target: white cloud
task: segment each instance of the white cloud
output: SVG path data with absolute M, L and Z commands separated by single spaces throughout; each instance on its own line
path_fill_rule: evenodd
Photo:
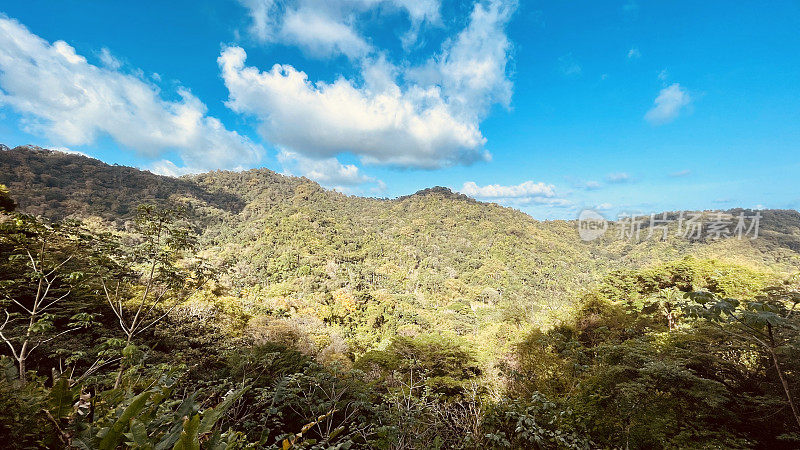
M 630 59 L 637 59 L 641 57 L 641 53 L 640 53 L 639 49 L 634 47 L 629 50 L 627 54 L 627 58 Z
M 667 123 L 675 119 L 679 114 L 681 110 L 691 102 L 691 98 L 688 92 L 677 83 L 664 88 L 660 91 L 654 102 L 654 106 L 645 114 L 644 118 L 649 122 L 655 125 Z
M 526 181 L 518 185 L 507 186 L 496 184 L 483 186 L 479 186 L 474 182 L 465 182 L 462 188 L 461 192 L 469 196 L 480 198 L 516 198 L 537 196 L 538 197 L 555 197 L 555 186 L 541 182 Z
M 505 32 L 505 28 L 516 8 L 516 1 L 495 0 L 487 3 L 476 3 L 471 14 L 468 26 L 457 35 L 452 41 L 446 42 L 440 55 L 430 60 L 426 65 L 409 70 L 406 77 L 421 84 L 441 86 L 450 104 L 458 114 L 474 119 L 483 116 L 494 103 L 509 106 L 512 94 L 512 84 L 507 75 L 507 67 L 511 50 L 511 44 Z
M 588 190 L 594 190 L 599 189 L 603 186 L 599 182 L 590 180 L 583 183 L 582 187 Z
M 171 161 L 167 160 L 161 160 L 151 164 L 149 170 L 154 174 L 174 177 L 178 177 L 189 174 L 199 173 L 201 170 L 194 169 L 190 167 L 180 167 Z
M 417 23 L 425 21 L 432 23 L 437 23 L 440 19 L 440 0 L 361 0 L 366 4 L 382 4 L 390 6 L 400 10 L 405 10 L 413 23 Z
M 459 192 L 474 198 L 493 201 L 512 206 L 535 205 L 533 204 L 552 206 L 570 206 L 572 202 L 557 195 L 555 186 L 551 184 L 546 184 L 542 182 L 535 182 L 530 180 L 517 185 L 504 185 L 494 184 L 483 186 L 479 186 L 474 182 L 465 182 Z
M 603 185 L 601 182 L 592 180 L 586 180 L 569 176 L 567 176 L 566 179 L 570 183 L 572 187 L 579 189 L 586 190 L 597 190 L 603 187 Z
M 73 47 L 69 46 L 66 42 L 60 40 L 53 43 L 51 49 L 54 54 L 63 58 L 67 63 L 76 65 L 86 63 L 86 60 L 83 56 L 77 55 Z M 4 33 L 6 38 L 13 38 L 14 32 L 19 32 L 25 40 L 31 37 L 37 37 L 29 33 L 27 29 L 26 29 L 16 22 L 5 18 L 1 18 L 5 22 L 2 27 L 3 31 L 10 31 L 10 33 Z M 18 44 L 24 45 L 26 43 L 24 42 Z M 9 27 L 5 26 L 7 25 L 12 25 Z
M 401 36 L 401 42 L 404 48 L 407 52 L 416 42 L 417 44 L 421 28 L 423 24 L 428 23 L 436 25 L 440 23 L 440 0 L 393 0 L 391 4 L 398 8 L 405 9 L 408 13 L 411 19 L 411 26 L 409 30 Z
M 670 177 L 682 177 L 690 175 L 692 173 L 691 170 L 686 169 L 684 170 L 677 171 L 669 174 Z
M 92 157 L 86 154 L 86 153 L 75 150 L 70 149 L 66 147 L 50 146 L 46 147 L 46 148 L 63 153 L 77 155 L 91 158 Z
M 305 73 L 290 65 L 277 64 L 265 72 L 245 65 L 246 54 L 239 46 L 224 49 L 218 60 L 229 95 L 228 106 L 236 112 L 250 114 L 261 120 L 260 132 L 265 138 L 281 148 L 315 159 L 329 158 L 344 153 L 354 154 L 366 163 L 430 169 L 490 159 L 490 155 L 483 147 L 485 140 L 478 126 L 493 104 L 509 105 L 513 85 L 507 77 L 507 64 L 511 47 L 504 30 L 516 3 L 500 0 L 476 3 L 465 29 L 445 42 L 440 53 L 420 67 L 401 69 L 388 61 L 382 52 L 360 59 L 361 81 L 340 78 L 330 83 L 311 81 Z M 428 18 L 437 7 L 426 6 L 415 10 L 413 2 L 358 0 L 364 4 L 390 4 L 407 10 L 414 18 Z
M 206 114 L 207 107 L 186 88 L 178 89 L 179 101 L 162 100 L 158 88 L 136 76 L 92 65 L 63 40 L 51 44 L 32 33 L 16 21 L 0 16 L 0 106 L 10 106 L 23 115 L 26 130 L 33 133 L 42 133 L 52 141 L 70 145 L 91 144 L 104 135 L 108 135 L 120 144 L 148 157 L 156 157 L 166 152 L 177 150 L 185 164 L 194 168 L 234 168 L 257 162 L 263 150 L 247 138 L 225 128 L 219 120 Z
M 305 48 L 313 55 L 324 57 L 333 54 L 342 54 L 351 57 L 362 57 L 371 51 L 371 47 L 352 27 L 331 18 L 319 9 L 306 7 L 301 9 L 290 11 L 285 14 L 281 32 L 282 38 Z
M 122 67 L 122 63 L 112 54 L 108 48 L 103 47 L 99 53 L 99 57 L 104 66 L 112 70 L 118 70 Z
M 277 6 L 275 0 L 240 0 L 240 2 L 248 11 L 251 21 L 250 32 L 260 40 L 265 41 L 274 39 L 275 32 L 274 28 L 276 27 L 274 15 L 271 10 Z
M 439 0 L 359 0 L 339 1 L 317 0 L 293 0 L 282 2 L 271 0 L 240 0 L 241 4 L 247 9 L 251 20 L 250 31 L 258 39 L 264 42 L 279 43 L 297 45 L 313 56 L 322 57 L 341 55 L 356 59 L 363 57 L 374 51 L 373 47 L 367 41 L 359 32 L 356 26 L 359 16 L 372 9 L 379 8 L 393 12 L 402 12 L 410 19 L 411 26 L 407 33 L 400 37 L 404 46 L 410 45 L 415 41 L 423 23 L 437 23 L 439 19 Z
M 342 164 L 335 158 L 328 158 L 318 159 L 308 158 L 297 153 L 285 150 L 279 150 L 278 159 L 283 166 L 286 174 L 304 176 L 324 186 L 342 189 L 365 184 L 375 184 L 381 187 L 385 186 L 381 181 L 363 174 L 357 166 L 350 164 Z
M 222 75 L 230 94 L 228 105 L 234 111 L 253 114 L 262 120 L 261 132 L 269 141 L 307 156 L 320 158 L 348 152 L 360 156 L 364 162 L 428 168 L 470 162 L 487 157 L 482 145 L 485 141 L 476 124 L 459 120 L 451 114 L 438 89 L 413 86 L 405 90 L 392 83 L 383 91 L 373 91 L 366 87 L 358 87 L 351 81 L 339 79 L 332 83 L 310 83 L 306 74 L 288 65 L 276 65 L 268 72 L 259 72 L 256 68 L 244 66 L 246 54 L 242 48 L 235 47 L 225 49 L 219 59 Z
M 608 182 L 613 183 L 623 183 L 627 182 L 631 180 L 631 178 L 629 174 L 624 172 L 618 172 L 620 173 L 615 173 L 609 174 L 606 178 Z

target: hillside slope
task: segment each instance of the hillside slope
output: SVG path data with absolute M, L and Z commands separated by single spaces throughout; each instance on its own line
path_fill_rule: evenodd
M 800 215 L 795 211 L 764 211 L 760 240 L 689 241 L 672 236 L 666 241 L 631 242 L 617 239 L 611 234 L 590 244 L 579 240 L 574 221 L 537 221 L 521 212 L 494 204 L 482 203 L 443 188 L 433 188 L 393 200 L 348 196 L 324 189 L 305 178 L 286 177 L 265 169 L 236 172 L 219 171 L 179 178 L 164 177 L 127 167 L 111 166 L 94 159 L 29 147 L 0 151 L 0 183 L 6 184 L 23 211 L 52 218 L 96 216 L 120 220 L 131 217 L 140 202 L 187 204 L 201 227 L 203 252 L 210 259 L 231 268 L 222 282 L 235 295 L 255 304 L 297 313 L 315 305 L 351 298 L 356 306 L 390 308 L 397 326 L 424 330 L 447 329 L 460 334 L 477 333 L 482 324 L 538 322 L 572 304 L 579 294 L 613 269 L 638 267 L 688 256 L 718 259 L 782 271 L 798 267 L 800 244 Z

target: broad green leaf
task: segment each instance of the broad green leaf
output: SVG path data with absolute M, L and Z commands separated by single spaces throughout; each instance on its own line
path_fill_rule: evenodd
M 110 428 L 105 435 L 100 443 L 99 448 L 102 450 L 111 450 L 116 448 L 123 436 L 123 434 L 130 424 L 131 419 L 135 418 L 142 410 L 145 406 L 147 401 L 152 393 L 148 391 L 142 393 L 135 397 L 129 406 L 124 410 L 122 414 Z
M 124 434 L 130 441 L 127 445 L 134 444 L 138 447 L 143 448 L 152 448 L 147 432 L 146 427 L 140 420 L 132 419 L 130 427 L 130 432 Z
M 75 395 L 74 389 L 70 389 L 68 381 L 65 377 L 60 377 L 55 383 L 49 394 L 50 412 L 57 419 L 65 418 L 69 416 Z
M 200 450 L 199 434 L 198 430 L 200 425 L 200 419 L 199 415 L 194 415 L 191 419 L 187 418 L 184 419 L 183 428 L 179 439 L 175 444 L 172 450 Z

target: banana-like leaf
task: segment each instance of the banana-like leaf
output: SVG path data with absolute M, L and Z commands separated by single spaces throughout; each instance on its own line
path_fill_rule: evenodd
M 76 395 L 76 389 L 69 387 L 69 383 L 66 377 L 59 377 L 55 383 L 49 394 L 50 413 L 57 419 L 61 419 L 69 416 L 72 410 L 72 405 Z
M 146 427 L 140 420 L 132 419 L 130 427 L 130 431 L 124 434 L 129 441 L 125 444 L 127 445 L 145 449 L 152 448 L 147 432 Z
M 170 431 L 163 437 L 161 441 L 156 444 L 155 450 L 165 450 L 173 447 L 173 446 L 179 439 L 183 429 L 182 423 L 176 423 Z M 197 392 L 194 392 L 182 401 L 175 413 L 179 417 L 188 417 L 194 415 L 196 411 L 196 400 Z
M 199 433 L 200 419 L 199 415 L 194 415 L 191 419 L 187 418 L 184 419 L 183 430 L 179 439 L 175 444 L 172 450 L 200 450 Z
M 124 410 L 122 414 L 106 432 L 99 446 L 100 450 L 112 450 L 116 448 L 123 437 L 125 432 L 130 425 L 132 419 L 136 417 L 141 412 L 152 393 L 148 391 L 142 393 L 135 397 L 129 406 Z

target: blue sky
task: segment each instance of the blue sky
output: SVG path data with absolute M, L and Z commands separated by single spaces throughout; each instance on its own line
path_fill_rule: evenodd
M 800 2 L 560 1 L 549 2 L 410 0 L 263 0 L 140 2 L 31 1 L 0 4 L 0 141 L 10 146 L 31 144 L 80 152 L 102 160 L 174 175 L 208 170 L 262 167 L 308 178 L 350 194 L 391 197 L 442 184 L 477 198 L 519 208 L 537 218 L 574 218 L 582 208 L 597 207 L 609 217 L 625 212 L 744 207 L 800 208 L 800 160 Z

